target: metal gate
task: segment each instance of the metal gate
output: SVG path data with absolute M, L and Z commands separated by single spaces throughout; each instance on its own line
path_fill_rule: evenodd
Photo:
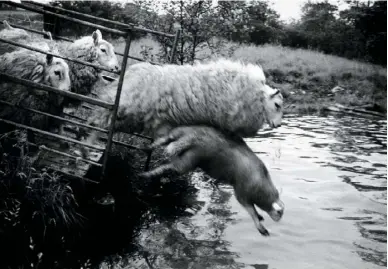
M 169 56 L 169 62 L 173 64 L 180 32 L 180 29 L 174 34 L 164 33 L 136 26 L 132 24 L 127 24 L 93 16 L 66 9 L 32 1 L 24 1 L 21 3 L 6 1 L 2 3 L 15 7 L 60 19 L 67 20 L 79 24 L 87 26 L 120 36 L 124 37 L 126 42 L 124 53 L 115 52 L 116 55 L 123 56 L 120 72 L 116 71 L 112 71 L 104 67 L 76 59 L 63 56 L 26 45 L 8 40 L 0 38 L 0 42 L 3 42 L 20 47 L 80 64 L 92 67 L 119 75 L 118 86 L 114 103 L 108 103 L 98 99 L 70 92 L 62 91 L 58 89 L 13 76 L 0 72 L 0 80 L 6 80 L 26 86 L 26 90 L 33 90 L 32 88 L 54 93 L 59 95 L 102 107 L 111 110 L 111 123 L 108 129 L 104 129 L 88 125 L 84 123 L 85 119 L 79 118 L 74 120 L 50 114 L 45 112 L 23 107 L 7 102 L 0 100 L 0 104 L 11 106 L 34 113 L 54 118 L 58 120 L 107 134 L 106 147 L 101 147 L 81 142 L 75 139 L 46 131 L 22 124 L 11 121 L 7 119 L 0 118 L 0 122 L 13 125 L 18 128 L 25 129 L 49 138 L 58 139 L 103 152 L 103 159 L 102 164 L 89 159 L 80 159 L 84 162 L 91 165 L 102 167 L 101 177 L 104 176 L 109 155 L 113 143 L 133 149 L 142 150 L 138 147 L 122 142 L 113 139 L 114 129 L 126 68 L 128 58 L 134 59 L 140 61 L 144 61 L 143 59 L 129 55 L 129 51 L 132 39 L 132 34 L 136 31 L 143 32 L 155 35 L 160 35 L 169 38 L 174 38 L 172 49 Z M 79 159 L 79 157 L 45 146 L 34 145 L 43 150 L 48 151 L 68 158 Z M 40 31 L 21 26 L 10 24 L 13 27 L 47 36 L 46 31 Z M 110 28 L 86 21 L 89 19 L 118 26 L 120 30 Z M 53 39 L 61 40 L 69 42 L 75 41 L 65 37 L 53 35 Z M 69 176 L 76 177 L 91 181 L 92 180 L 83 177 L 79 177 L 73 174 L 69 174 L 63 171 L 57 171 Z M 148 153 L 145 168 L 147 171 L 151 157 L 151 153 Z M 151 140 L 153 140 L 149 137 L 135 133 L 130 134 Z M 154 62 L 149 62 L 152 64 L 159 64 Z M 79 18 L 69 17 L 75 16 Z

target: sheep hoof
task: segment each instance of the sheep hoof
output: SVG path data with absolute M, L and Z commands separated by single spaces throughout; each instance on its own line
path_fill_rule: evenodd
M 268 230 L 262 225 L 260 225 L 262 226 L 258 228 L 259 232 L 264 236 L 270 236 L 270 234 Z

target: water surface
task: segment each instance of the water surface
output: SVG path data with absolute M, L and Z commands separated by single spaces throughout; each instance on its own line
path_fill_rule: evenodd
M 266 214 L 264 224 L 271 233 L 271 237 L 264 237 L 259 234 L 247 212 L 238 204 L 229 186 L 215 186 L 200 173 L 194 173 L 192 180 L 197 188 L 196 205 L 187 210 L 187 215 L 171 222 L 154 222 L 141 232 L 135 243 L 141 251 L 121 256 L 116 266 L 143 268 L 273 268 L 281 269 L 286 268 L 352 268 L 385 268 L 387 264 L 386 244 L 387 240 L 387 173 L 386 120 L 378 120 L 355 118 L 346 116 L 336 117 L 332 116 L 322 117 L 314 116 L 294 117 L 284 118 L 284 124 L 275 130 L 261 132 L 257 137 L 246 140 L 248 144 L 266 164 L 274 182 L 281 190 L 281 195 L 286 207 L 283 219 L 276 224 Z M 100 268 L 107 268 L 107 264 L 101 264 Z

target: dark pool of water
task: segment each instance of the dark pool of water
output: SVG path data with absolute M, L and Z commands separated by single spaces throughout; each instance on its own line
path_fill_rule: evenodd
M 386 120 L 378 120 L 355 118 L 346 116 L 336 117 L 299 116 L 285 118 L 283 125 L 275 130 L 260 132 L 259 136 L 247 140 L 248 144 L 266 164 L 275 183 L 281 190 L 281 195 L 286 207 L 285 215 L 281 221 L 275 224 L 267 215 L 264 223 L 272 235 L 268 238 L 261 236 L 256 230 L 250 217 L 237 202 L 229 186 L 214 186 L 210 181 L 206 181 L 201 173 L 194 173 L 192 179 L 197 189 L 195 207 L 186 210 L 187 214 L 172 221 L 156 221 L 143 228 L 132 243 L 138 247 L 133 252 L 108 256 L 107 261 L 100 264 L 100 268 L 144 268 L 278 268 L 332 268 L 385 268 L 387 264 L 387 171 Z

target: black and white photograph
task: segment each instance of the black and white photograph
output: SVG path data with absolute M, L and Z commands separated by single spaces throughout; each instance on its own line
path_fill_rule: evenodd
M 357 0 L 107 0 L 100 1 L 0 0 L 0 269 L 383 269 L 387 266 L 387 1 Z

